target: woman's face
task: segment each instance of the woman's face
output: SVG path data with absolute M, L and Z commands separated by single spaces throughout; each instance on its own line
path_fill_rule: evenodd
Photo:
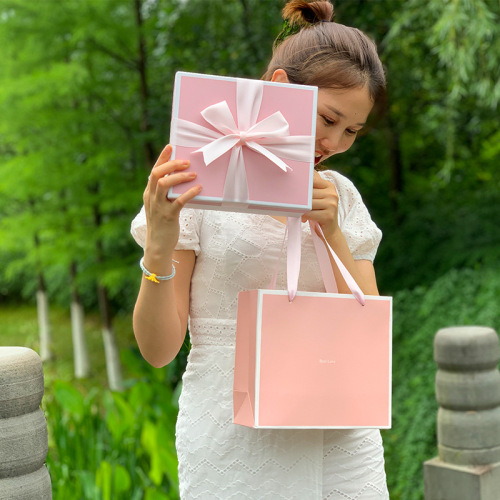
M 363 127 L 373 106 L 367 87 L 356 88 L 343 90 L 325 89 L 318 89 L 317 118 L 315 157 L 315 164 L 325 160 L 330 156 L 347 151 L 354 142 L 358 133 Z
M 333 155 L 347 151 L 354 142 L 359 131 L 363 128 L 374 104 L 369 94 L 368 88 L 366 86 L 357 88 L 337 90 L 322 88 L 318 89 L 316 138 L 315 145 L 315 165 Z M 288 77 L 284 69 L 279 69 L 274 72 L 271 81 L 285 83 L 289 83 Z

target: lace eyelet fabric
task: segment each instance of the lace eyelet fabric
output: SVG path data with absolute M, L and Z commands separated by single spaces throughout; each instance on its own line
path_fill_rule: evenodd
M 192 346 L 183 380 L 176 431 L 176 444 L 179 462 L 180 493 L 183 500 L 199 499 L 368 500 L 389 500 L 386 484 L 381 433 L 375 429 L 331 430 L 275 430 L 246 428 L 232 423 L 232 394 L 237 298 L 239 291 L 268 287 L 280 257 L 285 228 L 283 224 L 267 215 L 245 214 L 184 208 L 181 213 L 178 249 L 195 251 L 196 262 L 192 278 L 189 325 Z M 337 173 L 328 171 L 320 174 L 336 185 L 339 195 L 339 224 L 355 259 L 373 259 L 381 238 L 381 232 L 372 221 L 359 193 L 349 180 Z M 298 290 L 309 291 L 325 291 L 308 224 L 303 224 L 301 270 Z M 142 210 L 132 223 L 132 233 L 139 244 L 144 245 L 146 221 Z M 277 288 L 286 289 L 286 259 L 283 254 L 278 270 Z

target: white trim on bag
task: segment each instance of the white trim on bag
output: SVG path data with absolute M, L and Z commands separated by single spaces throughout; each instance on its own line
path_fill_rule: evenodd
M 350 293 L 346 293 L 342 294 L 338 293 L 316 292 L 301 291 L 297 291 L 296 296 L 310 296 L 333 297 L 344 299 L 357 299 Z M 288 291 L 286 290 L 258 289 L 259 293 L 262 292 L 269 295 L 288 295 Z M 392 297 L 388 296 L 384 296 L 364 295 L 371 300 L 390 301 L 392 304 Z M 392 324 L 391 326 L 391 339 L 392 337 Z M 392 307 L 391 309 L 391 321 L 392 319 Z
M 259 428 L 260 404 L 259 405 L 260 398 L 260 382 L 261 348 L 261 340 L 262 312 L 262 290 L 259 289 L 257 295 L 257 320 L 256 343 L 256 355 L 255 378 L 255 411 L 254 426 Z
M 384 426 L 368 426 L 364 425 L 354 426 L 355 425 L 347 426 L 286 426 L 268 426 L 254 425 L 254 427 L 252 428 L 261 429 L 305 429 L 305 430 L 309 429 L 314 430 L 314 429 L 321 430 L 338 430 L 346 429 L 344 430 L 355 429 L 391 429 L 391 424 Z

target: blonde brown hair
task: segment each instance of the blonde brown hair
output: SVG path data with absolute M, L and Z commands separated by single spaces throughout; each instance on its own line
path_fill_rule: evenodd
M 303 26 L 300 31 L 290 36 L 274 47 L 273 56 L 262 79 L 270 80 L 275 70 L 282 69 L 286 72 L 291 83 L 317 86 L 321 88 L 346 89 L 367 86 L 371 97 L 374 102 L 382 100 L 385 94 L 386 82 L 383 67 L 378 55 L 374 42 L 360 30 L 340 24 L 331 21 L 334 13 L 333 5 L 328 1 L 319 1 L 309 2 L 302 0 L 290 0 L 283 9 L 283 17 L 289 24 Z

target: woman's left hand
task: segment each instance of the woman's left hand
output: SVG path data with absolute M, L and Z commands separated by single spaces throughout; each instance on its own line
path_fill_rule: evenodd
M 312 220 L 319 223 L 327 240 L 335 235 L 336 232 L 339 231 L 338 220 L 338 205 L 339 197 L 336 188 L 334 184 L 322 178 L 316 170 L 313 179 L 313 191 L 312 210 L 306 213 L 302 217 L 302 222 Z

